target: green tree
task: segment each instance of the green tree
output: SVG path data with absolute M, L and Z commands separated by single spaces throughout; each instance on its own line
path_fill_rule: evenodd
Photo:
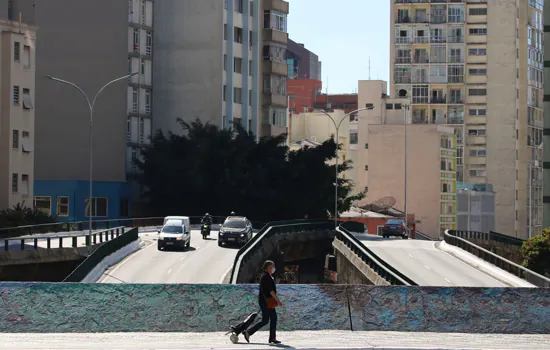
M 546 228 L 541 234 L 534 237 L 523 243 L 521 251 L 524 259 L 522 265 L 527 268 L 545 276 L 550 276 L 550 229 Z
M 21 226 L 54 223 L 56 222 L 56 218 L 48 215 L 41 211 L 27 207 L 26 207 L 24 202 L 16 205 L 12 208 L 5 209 L 0 211 L 0 228 L 7 228 Z
M 311 218 L 325 218 L 334 208 L 334 165 L 328 164 L 336 155 L 336 144 L 332 138 L 319 146 L 291 152 L 285 144 L 286 135 L 258 139 L 236 124 L 234 130 L 220 129 L 210 124 L 203 124 L 199 120 L 189 123 L 179 120 L 182 127 L 182 135 L 155 133 L 151 147 L 144 151 L 142 160 L 137 162 L 141 172 L 138 180 L 146 189 L 151 215 L 165 215 L 181 213 L 200 216 L 206 212 L 216 215 L 225 215 L 232 211 L 258 221 L 302 218 L 306 215 Z M 347 210 L 353 201 L 362 198 L 363 194 L 351 197 L 353 182 L 348 179 L 339 179 L 339 211 Z M 350 169 L 352 163 L 348 161 L 338 167 L 340 173 Z

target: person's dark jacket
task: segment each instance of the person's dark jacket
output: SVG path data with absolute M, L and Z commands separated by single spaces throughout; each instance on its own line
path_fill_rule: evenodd
M 272 291 L 276 293 L 277 293 L 276 286 L 275 282 L 273 278 L 269 273 L 265 272 L 262 276 L 260 280 L 259 295 L 259 301 L 260 303 L 265 305 L 266 303 L 266 299 L 268 299 L 272 298 L 271 293 Z
M 211 225 L 212 223 L 212 217 L 210 216 L 204 216 L 202 219 L 202 223 L 205 224 Z

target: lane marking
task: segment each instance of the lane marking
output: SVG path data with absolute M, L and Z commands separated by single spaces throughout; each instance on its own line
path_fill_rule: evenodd
M 200 246 L 196 246 L 195 249 L 196 250 L 200 249 Z
M 182 261 L 187 257 L 185 256 L 184 256 L 180 258 L 180 261 Z
M 108 269 L 104 272 L 108 272 L 110 275 L 114 275 L 114 273 L 123 265 L 142 252 L 151 247 L 155 245 L 152 241 L 151 244 L 150 244 L 145 247 L 138 250 L 120 262 L 116 265 L 115 265 L 113 269 Z M 102 283 L 111 276 L 105 275 L 96 283 Z
M 170 274 L 172 271 L 172 269 L 170 268 L 167 273 Z
M 407 255 L 411 258 L 415 258 L 410 254 Z
M 426 265 L 423 266 L 429 270 L 432 270 L 432 268 Z
M 445 278 L 443 279 L 449 283 L 452 283 L 449 279 Z

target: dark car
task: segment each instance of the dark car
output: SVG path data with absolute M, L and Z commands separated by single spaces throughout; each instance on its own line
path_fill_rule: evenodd
M 382 237 L 387 238 L 393 236 L 401 237 L 404 239 L 408 239 L 408 229 L 404 221 L 399 219 L 391 219 L 387 220 L 382 229 Z
M 246 217 L 230 216 L 225 221 L 222 225 L 219 230 L 218 241 L 218 245 L 221 246 L 225 244 L 230 244 L 230 243 L 242 245 L 246 244 L 253 236 L 252 231 L 252 225 Z

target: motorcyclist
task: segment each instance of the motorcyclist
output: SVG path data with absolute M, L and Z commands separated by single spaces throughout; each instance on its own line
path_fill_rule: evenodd
M 201 221 L 201 223 L 206 224 L 210 226 L 212 223 L 212 218 L 210 214 L 208 213 L 206 213 L 203 217 Z

